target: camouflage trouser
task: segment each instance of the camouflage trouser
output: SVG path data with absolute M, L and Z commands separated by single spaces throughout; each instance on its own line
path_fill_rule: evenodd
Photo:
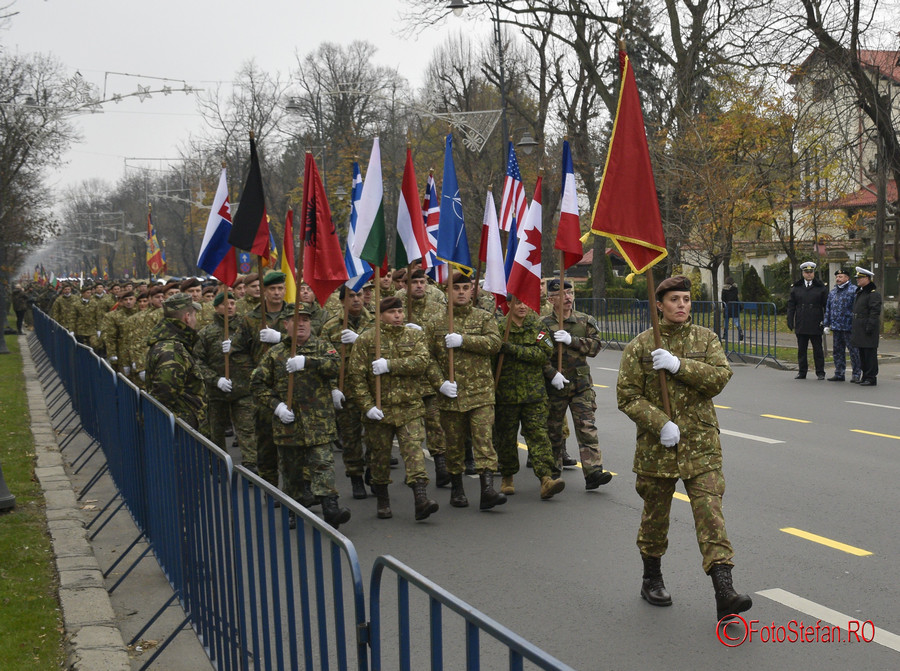
M 425 468 L 422 444 L 425 437 L 424 419 L 420 417 L 398 426 L 382 422 L 366 424 L 368 452 L 368 457 L 373 484 L 390 484 L 390 462 L 393 438 L 397 437 L 400 454 L 404 461 L 406 472 L 406 484 L 410 485 L 421 479 L 428 481 L 428 476 Z
M 579 447 L 579 455 L 585 477 L 599 469 L 602 464 L 602 455 L 599 445 L 597 429 L 595 423 L 596 402 L 594 389 L 589 387 L 581 392 L 572 391 L 566 394 L 551 394 L 549 398 L 548 433 L 557 463 L 556 473 L 562 468 L 561 460 L 565 445 L 565 438 L 563 429 L 566 424 L 566 409 L 571 410 L 576 437 Z
M 853 377 L 860 378 L 861 374 L 861 366 L 859 352 L 858 348 L 854 347 L 850 344 L 850 331 L 838 331 L 836 330 L 832 332 L 833 336 L 833 359 L 835 371 L 835 375 L 839 377 L 845 377 L 846 365 L 846 351 L 849 351 Z
M 696 535 L 703 560 L 703 569 L 707 574 L 714 564 L 732 565 L 733 549 L 727 537 L 722 509 L 722 498 L 725 488 L 724 476 L 719 468 L 683 481 L 693 512 Z M 636 490 L 644 501 L 643 513 L 637 540 L 638 548 L 643 556 L 660 557 L 665 554 L 668 544 L 669 516 L 677 478 L 660 478 L 637 475 Z
M 274 442 L 272 422 L 273 418 L 273 411 L 267 407 L 256 406 L 256 418 L 255 427 L 257 466 L 258 475 L 274 486 L 278 487 L 279 464 L 278 451 Z
M 301 500 L 303 489 L 304 473 L 308 474 L 312 493 L 317 496 L 336 496 L 333 453 L 333 442 L 328 442 L 312 446 L 282 445 L 277 446 L 277 453 L 279 465 L 284 481 L 283 491 L 296 500 Z
M 494 405 L 486 405 L 465 412 L 441 411 L 440 416 L 446 442 L 446 456 L 448 471 L 452 474 L 462 474 L 464 470 L 464 459 L 466 438 L 471 437 L 476 469 L 478 472 L 497 471 L 497 456 L 492 443 L 492 429 L 494 421 Z
M 446 454 L 446 442 L 442 426 L 441 425 L 440 412 L 437 402 L 437 395 L 430 395 L 423 398 L 425 405 L 425 416 L 424 421 L 427 447 L 432 457 L 437 454 Z
M 366 462 L 363 440 L 363 426 L 361 420 L 362 413 L 357 406 L 349 401 L 345 401 L 344 410 L 336 410 L 336 422 L 339 435 L 342 445 L 342 458 L 347 476 L 362 476 L 365 470 Z M 366 444 L 370 441 L 367 435 Z
M 228 426 L 233 424 L 236 436 L 239 442 L 241 453 L 241 465 L 255 469 L 257 463 L 255 429 L 255 410 L 251 396 L 245 396 L 232 400 L 209 399 L 208 411 L 211 440 L 222 449 L 226 449 L 226 442 L 225 433 Z
M 555 463 L 547 430 L 548 401 L 544 400 L 536 403 L 514 404 L 496 404 L 495 409 L 495 444 L 501 475 L 508 476 L 516 474 L 519 470 L 518 435 L 520 423 L 523 437 L 527 446 L 533 470 L 537 478 L 553 474 Z

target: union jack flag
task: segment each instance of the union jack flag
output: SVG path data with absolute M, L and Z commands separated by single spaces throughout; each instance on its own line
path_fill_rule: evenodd
M 438 229 L 440 214 L 440 202 L 437 197 L 435 182 L 433 178 L 433 173 L 430 173 L 427 179 L 422 209 L 428 241 L 429 251 L 422 260 L 428 275 L 437 282 L 444 283 L 448 277 L 448 267 L 446 263 L 437 259 L 436 254 Z
M 513 143 L 509 141 L 507 171 L 504 183 L 500 206 L 500 216 L 499 223 L 501 230 L 508 231 L 521 229 L 527 208 L 525 191 Z M 513 220 L 519 225 L 515 227 Z

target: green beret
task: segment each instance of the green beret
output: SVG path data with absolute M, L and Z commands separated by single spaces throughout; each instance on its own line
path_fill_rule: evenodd
M 280 271 L 270 271 L 265 274 L 263 281 L 263 286 L 270 286 L 276 284 L 281 284 L 285 283 L 286 274 Z
M 229 299 L 234 299 L 234 295 L 230 292 L 227 293 L 223 292 L 219 292 L 213 300 L 213 306 L 217 307 L 225 300 L 226 294 Z

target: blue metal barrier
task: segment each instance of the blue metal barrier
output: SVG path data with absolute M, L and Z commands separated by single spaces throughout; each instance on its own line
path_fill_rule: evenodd
M 743 302 L 736 303 L 740 328 L 735 330 L 731 317 L 728 321 L 728 328 L 722 333 L 724 337 L 723 344 L 727 353 L 736 355 L 743 361 L 747 357 L 758 358 L 757 366 L 767 359 L 771 359 L 777 363 L 777 311 L 774 303 Z
M 445 669 L 443 637 L 443 606 L 461 617 L 465 623 L 465 668 L 469 671 L 478 671 L 481 667 L 480 633 L 484 632 L 507 649 L 509 671 L 522 671 L 524 659 L 543 670 L 571 670 L 569 666 L 553 657 L 388 554 L 377 558 L 373 567 L 370 586 L 370 615 L 371 625 L 372 671 L 382 670 L 381 630 L 383 623 L 381 611 L 382 589 L 382 576 L 386 569 L 397 575 L 397 599 L 399 644 L 397 664 L 389 663 L 386 668 L 396 668 L 407 671 L 429 667 L 436 671 Z M 429 650 L 429 665 L 422 659 L 413 664 L 411 644 L 411 622 L 409 592 L 411 584 L 427 596 L 430 625 Z M 462 668 L 461 660 L 451 660 L 448 668 Z
M 116 418 L 114 425 L 118 433 L 113 445 L 104 443 L 105 451 L 113 479 L 138 529 L 146 535 L 148 532 L 148 517 L 145 462 L 145 434 L 143 429 L 144 421 L 141 411 L 141 391 L 124 376 L 117 376 L 116 405 Z

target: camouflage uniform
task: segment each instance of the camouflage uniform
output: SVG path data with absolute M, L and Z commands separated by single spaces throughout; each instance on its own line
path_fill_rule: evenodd
M 361 408 L 345 393 L 344 409 L 336 410 L 337 427 L 342 447 L 342 457 L 346 476 L 351 477 L 364 475 L 366 460 L 363 436 L 362 413 L 369 408 Z M 322 337 L 331 344 L 342 356 L 346 376 L 348 361 L 355 345 L 341 343 L 341 335 L 343 328 L 343 316 L 330 318 L 324 325 Z M 371 325 L 373 316 L 364 308 L 358 317 L 348 316 L 347 328 L 358 334 Z M 347 388 L 346 377 L 343 387 Z
M 86 302 L 83 298 L 79 298 L 75 303 L 74 313 L 73 328 L 72 328 L 79 343 L 89 345 L 92 337 L 96 338 L 96 334 L 98 327 L 94 306 L 89 298 Z
M 663 319 L 660 324 L 662 346 L 681 360 L 678 374 L 665 373 L 672 414 L 671 419 L 663 412 L 658 371 L 653 369 L 651 351 L 656 350 L 652 330 L 645 331 L 629 344 L 623 352 L 617 385 L 618 408 L 636 423 L 637 439 L 633 470 L 637 474 L 636 489 L 645 502 L 637 544 L 643 556 L 660 557 L 666 552 L 670 508 L 677 478 L 682 478 L 691 503 L 704 571 L 708 573 L 714 564 L 732 565 L 733 550 L 726 533 L 722 511 L 724 484 L 718 423 L 712 399 L 724 389 L 732 373 L 719 339 L 711 330 L 691 324 L 690 318 L 685 324 L 674 324 Z M 670 448 L 660 445 L 660 430 L 670 419 L 679 426 L 681 437 L 677 446 Z
M 126 359 L 131 361 L 132 371 L 132 380 L 143 389 L 147 389 L 146 381 L 141 381 L 139 374 L 145 370 L 147 347 L 147 339 L 151 333 L 162 320 L 164 313 L 162 308 L 149 308 L 143 312 L 139 312 L 126 320 L 124 327 L 124 338 L 127 344 L 127 355 Z
M 68 331 L 74 331 L 75 321 L 76 301 L 81 301 L 80 297 L 73 294 L 66 296 L 60 294 L 53 302 L 50 313 L 50 317 Z
M 146 382 L 148 393 L 169 409 L 174 415 L 204 435 L 208 435 L 206 388 L 192 350 L 198 334 L 182 321 L 165 317 L 153 330 L 146 340 L 149 347 L 146 357 Z
M 261 299 L 257 297 L 253 297 L 246 294 L 243 298 L 237 300 L 235 304 L 235 318 L 240 317 L 256 308 L 260 303 Z
M 564 329 L 572 335 L 572 344 L 563 347 L 563 376 L 570 381 L 559 391 L 548 384 L 549 401 L 548 432 L 557 462 L 557 469 L 561 469 L 561 461 L 565 446 L 564 427 L 566 423 L 566 409 L 571 411 L 585 479 L 602 468 L 602 458 L 595 421 L 596 401 L 590 369 L 586 359 L 597 355 L 602 347 L 599 325 L 593 317 L 573 310 L 569 317 L 563 321 Z M 545 368 L 545 376 L 549 382 L 556 372 L 557 346 L 554 342 L 554 354 Z M 559 329 L 559 320 L 555 315 L 543 317 L 543 325 L 552 333 Z
M 501 476 L 513 476 L 519 471 L 518 434 L 520 423 L 534 472 L 537 477 L 552 476 L 555 470 L 555 462 L 547 429 L 548 400 L 543 371 L 554 351 L 551 335 L 535 314 L 525 316 L 522 326 L 511 323 L 507 342 L 502 343 L 500 351 L 503 355 L 503 365 L 495 396 L 495 442 Z M 499 329 L 505 330 L 508 316 L 500 320 Z
M 124 325 L 131 316 L 137 314 L 138 310 L 134 308 L 127 309 L 121 306 L 117 309 L 104 314 L 99 325 L 103 346 L 113 368 L 118 372 L 122 372 L 126 366 L 130 368 L 132 363 L 128 356 L 128 343 L 125 337 Z M 117 358 L 112 361 L 113 357 Z
M 198 331 L 204 327 L 213 323 L 217 314 L 211 300 L 210 302 L 201 303 L 201 309 L 197 315 L 197 327 Z
M 497 457 L 492 444 L 492 428 L 494 421 L 494 390 L 491 357 L 500 350 L 501 339 L 496 322 L 488 312 L 468 306 L 454 306 L 454 330 L 463 337 L 462 346 L 455 348 L 455 380 L 458 384 L 458 397 L 453 399 L 439 393 L 437 403 L 441 413 L 441 423 L 445 434 L 448 471 L 454 476 L 464 472 L 464 446 L 467 435 L 471 435 L 476 468 L 480 472 L 494 472 L 497 467 Z M 438 388 L 443 380 L 449 380 L 449 358 L 444 336 L 448 334 L 447 318 L 431 322 L 426 327 L 426 338 L 441 373 L 437 378 L 432 376 L 432 386 Z
M 225 377 L 225 355 L 222 351 L 222 342 L 225 338 L 224 331 L 224 316 L 215 312 L 214 322 L 199 330 L 194 352 L 202 376 L 206 384 L 209 403 L 209 420 L 211 440 L 224 450 L 226 446 L 225 431 L 232 422 L 241 450 L 241 465 L 255 472 L 256 466 L 255 415 L 253 402 L 250 392 L 250 382 L 251 368 L 229 361 L 229 374 L 233 387 L 230 393 L 224 392 L 217 387 L 218 378 Z
M 259 304 L 252 310 L 242 316 L 232 339 L 231 361 L 236 365 L 252 370 L 258 365 L 271 346 L 260 341 L 259 335 L 262 325 L 262 314 L 263 304 Z M 255 431 L 257 456 L 257 468 L 260 476 L 273 485 L 278 486 L 278 453 L 272 431 L 272 414 L 269 408 L 258 403 L 259 396 L 254 393 L 254 401 L 256 405 Z M 282 332 L 283 337 L 286 332 L 284 325 L 285 320 L 293 317 L 294 305 L 284 302 L 280 311 L 266 313 L 266 327 Z
M 284 483 L 284 492 L 298 501 L 303 495 L 303 470 L 309 468 L 311 489 L 314 495 L 324 497 L 336 496 L 332 442 L 336 438 L 335 419 L 331 390 L 335 387 L 339 364 L 338 354 L 330 344 L 312 334 L 306 343 L 297 347 L 296 354 L 306 356 L 305 368 L 293 374 L 294 379 L 291 409 L 297 419 L 288 425 L 273 415 L 279 403 L 286 402 L 289 375 L 286 370 L 286 364 L 291 355 L 291 339 L 286 337 L 263 355 L 251 378 L 251 387 L 257 402 L 258 418 L 267 417 L 269 425 L 269 434 L 277 447 Z M 251 313 L 244 318 L 253 317 Z
M 418 479 L 427 483 L 422 444 L 425 436 L 423 420 L 425 409 L 416 379 L 424 374 L 430 361 L 423 332 L 401 325 L 397 326 L 381 323 L 381 356 L 387 360 L 390 368 L 388 373 L 377 376 L 372 372 L 372 361 L 376 359 L 374 344 L 375 328 L 367 329 L 356 341 L 348 365 L 347 396 L 355 401 L 357 406 L 367 411 L 376 405 L 375 396 L 376 377 L 381 379 L 381 409 L 385 416 L 380 422 L 364 418 L 369 451 L 368 460 L 371 470 L 373 485 L 390 485 L 390 461 L 392 442 L 396 435 L 406 470 L 406 484 L 413 485 Z
M 91 299 L 98 331 L 102 331 L 103 317 L 109 313 L 114 303 L 107 300 L 110 294 L 105 294 L 101 296 L 94 294 Z M 105 349 L 105 343 L 102 336 L 95 333 L 91 340 L 91 345 L 99 356 L 110 356 Z
M 311 313 L 310 317 L 312 330 L 312 333 L 317 336 L 321 335 L 324 325 L 331 317 L 330 313 L 315 302 L 309 303 L 301 303 L 301 306 L 307 307 Z

